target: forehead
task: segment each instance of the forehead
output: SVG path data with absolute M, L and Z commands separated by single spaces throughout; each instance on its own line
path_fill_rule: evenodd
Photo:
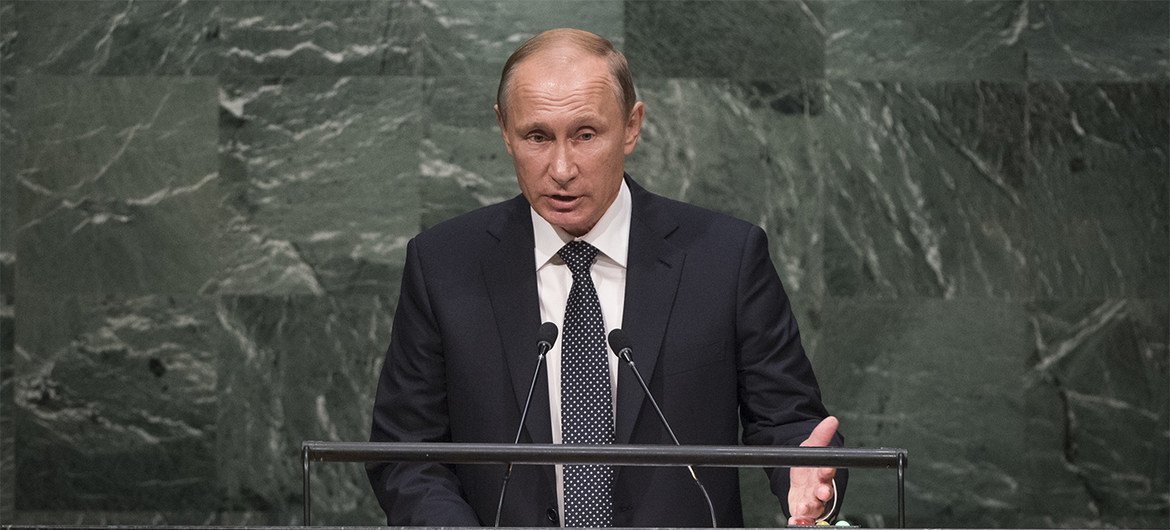
M 517 110 L 534 110 L 581 106 L 597 107 L 598 111 L 608 111 L 610 107 L 619 107 L 616 86 L 605 59 L 570 48 L 556 48 L 539 52 L 517 65 L 512 75 L 508 106 Z

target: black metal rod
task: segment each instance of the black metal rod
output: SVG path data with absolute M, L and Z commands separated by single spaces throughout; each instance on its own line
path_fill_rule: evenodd
M 897 468 L 900 455 L 906 455 L 905 449 L 889 448 L 779 447 L 713 446 L 609 445 L 433 443 L 321 442 L 309 441 L 302 444 L 310 460 L 325 462 L 424 462 L 496 464 L 604 464 L 638 466 L 696 465 L 718 467 L 812 467 Z
M 600 464 L 638 466 L 672 466 L 693 465 L 715 467 L 834 467 L 898 469 L 898 512 L 899 526 L 905 528 L 904 497 L 904 474 L 908 459 L 906 450 L 898 448 L 872 448 L 728 446 L 606 445 L 524 444 L 340 442 L 306 441 L 302 446 L 304 479 L 305 525 L 310 525 L 310 461 L 357 463 L 386 462 L 428 462 L 458 464 Z
M 898 522 L 899 528 L 906 528 L 905 511 L 905 496 L 904 492 L 905 476 L 905 471 L 907 464 L 906 454 L 904 453 L 898 455 L 897 478 L 898 506 Z
M 303 445 L 302 450 L 303 508 L 304 526 L 311 526 L 311 496 L 310 479 L 311 475 L 310 462 L 311 462 L 310 455 L 311 450 L 307 445 Z

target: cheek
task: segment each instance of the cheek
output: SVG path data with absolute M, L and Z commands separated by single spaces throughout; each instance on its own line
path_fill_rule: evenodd
M 517 150 L 513 156 L 513 162 L 518 175 L 524 179 L 524 174 L 537 173 L 542 163 L 541 158 L 537 153 L 521 150 Z
M 591 144 L 590 146 L 579 151 L 579 163 L 587 164 L 593 168 L 602 169 L 609 168 L 616 164 L 619 166 L 624 158 L 624 152 L 621 144 L 617 143 L 599 144 Z

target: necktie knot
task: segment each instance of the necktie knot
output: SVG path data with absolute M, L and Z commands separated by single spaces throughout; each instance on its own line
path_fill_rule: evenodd
M 573 275 L 575 277 L 583 273 L 587 274 L 599 250 L 587 242 L 576 240 L 570 242 L 565 245 L 558 251 L 558 255 L 565 261 Z

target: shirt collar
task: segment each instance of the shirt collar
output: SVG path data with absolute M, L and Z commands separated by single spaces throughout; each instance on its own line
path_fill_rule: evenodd
M 553 226 L 530 207 L 530 212 L 534 232 L 535 254 L 535 264 L 537 271 L 550 261 L 565 244 L 576 239 L 590 243 L 611 260 L 624 269 L 627 265 L 628 247 L 632 208 L 631 192 L 623 178 L 616 198 L 594 227 L 587 233 L 577 239 L 558 227 Z

